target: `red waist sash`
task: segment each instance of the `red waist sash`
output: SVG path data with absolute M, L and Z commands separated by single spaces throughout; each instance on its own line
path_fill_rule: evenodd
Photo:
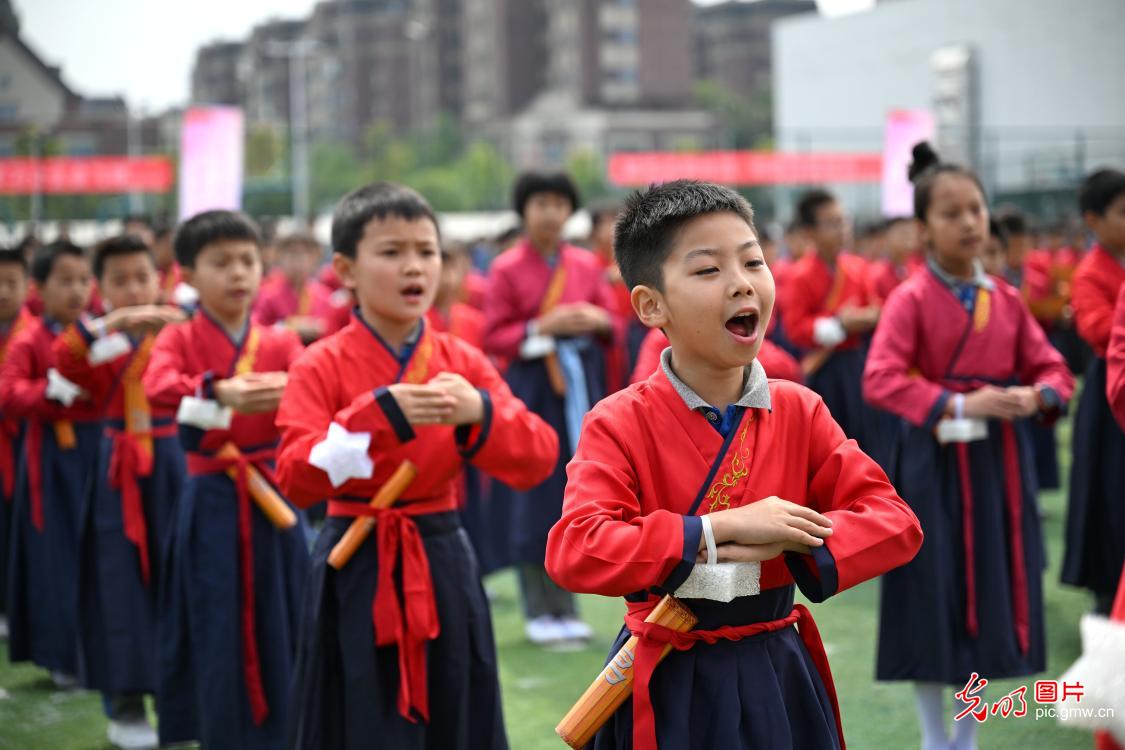
M 238 509 L 238 532 L 242 597 L 240 607 L 243 650 L 243 668 L 247 694 L 255 724 L 260 725 L 270 713 L 261 676 L 260 660 L 256 634 L 251 509 L 247 478 L 248 467 L 253 466 L 272 484 L 276 485 L 273 472 L 267 462 L 274 458 L 275 448 L 270 448 L 241 454 L 237 457 L 227 458 L 197 453 L 187 453 L 187 468 L 190 475 L 224 473 L 230 468 L 235 468 Z
M 142 578 L 146 586 L 150 585 L 151 571 L 147 534 L 147 526 L 138 478 L 151 476 L 153 468 L 153 455 L 142 445 L 142 440 L 172 437 L 177 435 L 177 427 L 174 423 L 155 427 L 145 432 L 131 432 L 108 427 L 104 433 L 113 440 L 108 473 L 110 485 L 120 493 L 124 535 L 137 548 Z
M 364 503 L 329 499 L 327 511 L 328 517 L 371 517 L 376 519 L 376 533 L 378 577 L 372 608 L 376 647 L 395 645 L 398 651 L 400 681 L 397 700 L 399 713 L 410 722 L 429 719 L 426 659 L 426 643 L 438 637 L 440 629 L 429 563 L 414 516 L 456 510 L 456 500 L 451 494 L 438 497 L 402 502 L 388 508 L 375 509 Z M 402 601 L 395 585 L 394 571 L 401 564 Z
M 1004 421 L 1001 426 L 1003 447 L 1004 481 L 1006 492 L 1005 503 L 1010 529 L 1010 573 L 1014 631 L 1021 653 L 1026 654 L 1029 647 L 1029 605 L 1024 557 L 1022 484 L 1015 431 L 1011 422 Z M 956 443 L 956 453 L 962 500 L 962 526 L 964 553 L 966 596 L 966 630 L 975 638 L 979 632 L 976 591 L 973 507 L 974 502 L 971 480 L 968 443 Z
M 695 630 L 679 632 L 653 622 L 644 622 L 645 612 L 627 613 L 625 619 L 627 627 L 638 639 L 634 661 L 633 717 L 633 745 L 635 750 L 658 750 L 654 717 L 649 689 L 651 678 L 666 644 L 679 651 L 689 650 L 699 642 L 713 644 L 720 640 L 739 640 L 768 632 L 773 632 L 796 624 L 800 636 L 822 680 L 833 708 L 841 750 L 845 747 L 838 701 L 829 665 L 819 633 L 811 615 L 805 606 L 797 603 L 789 615 L 780 619 L 738 626 L 726 626 L 711 630 Z

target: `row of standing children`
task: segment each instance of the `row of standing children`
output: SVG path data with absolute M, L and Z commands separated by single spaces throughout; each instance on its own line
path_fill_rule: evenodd
M 643 528 L 640 519 L 662 514 L 644 506 L 658 501 L 653 485 L 658 470 L 634 452 L 619 458 L 639 477 L 630 485 L 632 496 L 621 496 L 621 477 L 600 478 L 604 460 L 575 460 L 568 485 L 562 475 L 583 415 L 600 393 L 597 339 L 620 335 L 602 267 L 578 249 L 559 244 L 563 221 L 579 205 L 568 181 L 534 177 L 516 190 L 528 235 L 525 243 L 497 260 L 487 298 L 484 345 L 506 362 L 510 391 L 485 359 L 422 322 L 439 287 L 437 222 L 417 194 L 383 184 L 351 194 L 340 204 L 333 224 L 334 270 L 360 306 L 343 332 L 316 346 L 285 375 L 301 350 L 294 335 L 250 321 L 250 307 L 261 278 L 254 227 L 236 214 L 205 214 L 180 227 L 175 251 L 185 277 L 200 293 L 200 308 L 191 321 L 168 327 L 154 345 L 150 332 L 176 318 L 174 309 L 150 308 L 111 318 L 148 297 L 120 298 L 110 315 L 89 326 L 77 318 L 86 305 L 81 254 L 54 248 L 33 271 L 59 338 L 52 351 L 74 379 L 36 373 L 39 397 L 53 402 L 73 398 L 72 411 L 96 393 L 92 351 L 121 328 L 128 344 L 101 374 L 117 404 L 104 448 L 78 449 L 78 435 L 93 432 L 87 443 L 97 446 L 98 426 L 91 431 L 79 410 L 63 415 L 41 413 L 53 436 L 38 436 L 50 459 L 55 453 L 79 461 L 103 460 L 107 487 L 92 494 L 94 517 L 87 508 L 69 518 L 94 518 L 99 503 L 122 528 L 139 561 L 134 572 L 143 593 L 151 580 L 153 548 L 147 555 L 140 540 L 153 530 L 148 547 L 168 550 L 168 564 L 158 575 L 161 604 L 150 604 L 172 636 L 161 639 L 157 705 L 183 709 L 162 712 L 161 734 L 170 740 L 201 736 L 208 748 L 277 742 L 289 700 L 287 676 L 296 669 L 290 736 L 298 746 L 348 746 L 372 731 L 400 736 L 406 747 L 440 735 L 460 747 L 468 736 L 494 737 L 478 746 L 492 747 L 503 741 L 489 620 L 464 537 L 452 515 L 462 458 L 480 465 L 525 492 L 554 474 L 558 486 L 516 499 L 515 508 L 540 516 L 525 523 L 529 564 L 520 570 L 530 624 L 543 616 L 551 627 L 574 623 L 573 604 L 541 568 L 544 558 L 556 578 L 569 588 L 611 594 L 642 592 L 632 600 L 639 612 L 652 598 L 644 591 L 674 590 L 691 572 L 697 552 L 706 547 L 701 517 L 681 510 L 678 547 L 661 534 L 661 553 L 631 538 Z M 1028 480 L 1022 431 L 992 423 L 989 441 L 938 447 L 927 429 L 942 415 L 953 418 L 1012 418 L 1061 409 L 1072 385 L 1008 289 L 991 286 L 971 261 L 988 235 L 980 230 L 984 194 L 969 173 L 930 164 L 918 192 L 917 214 L 931 247 L 930 268 L 894 294 L 897 322 L 879 326 L 864 383 L 870 398 L 914 425 L 928 442 L 910 449 L 912 432 L 905 426 L 889 441 L 888 462 L 903 488 L 927 473 L 948 471 L 937 500 L 958 507 L 962 528 L 926 527 L 925 531 L 953 537 L 935 564 L 953 567 L 943 580 L 965 582 L 964 629 L 947 633 L 946 674 L 958 674 L 966 654 L 976 654 L 992 633 L 1017 654 L 998 669 L 1035 670 L 1036 653 L 1042 655 L 1042 605 L 1038 596 L 1035 512 L 1025 512 L 1034 479 Z M 733 360 L 706 348 L 724 337 L 688 316 L 675 361 L 673 302 L 663 310 L 636 292 L 647 277 L 654 300 L 665 293 L 661 276 L 678 249 L 660 241 L 712 214 L 737 218 L 753 234 L 752 218 L 730 195 L 706 196 L 716 207 L 704 211 L 699 186 L 678 186 L 685 204 L 664 216 L 640 199 L 630 209 L 643 237 L 635 261 L 649 276 L 624 274 L 642 322 L 664 331 L 674 345 L 660 371 L 649 380 L 663 379 L 691 411 L 712 424 L 720 442 L 703 463 L 717 468 L 730 449 L 742 417 L 774 412 L 761 402 L 796 399 L 778 418 L 803 413 L 814 421 L 791 433 L 816 441 L 821 431 L 830 452 L 844 450 L 849 460 L 832 459 L 832 471 L 854 470 L 884 488 L 868 492 L 898 517 L 896 554 L 874 566 L 864 546 L 874 542 L 859 530 L 838 534 L 817 555 L 815 540 L 790 552 L 804 552 L 809 564 L 762 556 L 781 540 L 761 536 L 758 517 L 771 505 L 751 502 L 781 479 L 755 476 L 734 498 L 746 520 L 718 523 L 722 554 L 768 562 L 764 589 L 780 587 L 771 612 L 780 618 L 795 581 L 819 598 L 909 560 L 917 546 L 916 521 L 854 443 L 839 443 L 816 405 L 775 384 L 768 391 L 742 370 L 758 354 L 774 298 L 735 272 L 732 296 L 753 300 L 763 336 L 740 328 Z M 837 204 L 815 195 L 802 208 L 810 235 L 825 231 L 796 277 L 803 296 L 829 302 L 818 306 L 781 303 L 798 341 L 811 336 L 806 357 L 821 361 L 805 372 L 847 372 L 849 335 L 870 328 L 876 315 L 859 291 L 835 237 L 843 231 Z M 279 427 L 282 439 L 278 483 L 300 506 L 327 499 L 333 534 L 323 534 L 315 549 L 298 642 L 299 597 L 304 582 L 301 527 L 279 534 L 250 506 L 247 478 L 252 472 L 268 475 Z M 157 465 L 169 411 L 178 411 L 189 476 L 163 547 L 155 519 L 138 534 L 129 461 L 144 478 L 144 468 Z M 400 511 L 379 514 L 379 543 L 367 545 L 345 571 L 328 570 L 324 558 L 350 518 L 369 513 L 359 503 L 409 456 L 424 469 Z M 969 319 L 961 335 L 968 341 L 976 334 L 990 349 L 1006 346 L 1012 354 L 988 373 L 949 347 L 909 341 L 909 314 L 931 309 L 907 302 L 912 294 L 927 302 L 949 295 Z M 841 520 L 846 530 L 856 512 L 851 506 L 864 495 L 854 486 L 822 498 L 819 485 L 779 491 L 826 512 L 811 522 L 817 533 Z M 433 586 L 403 593 L 422 605 L 400 608 L 387 566 L 424 566 L 433 572 Z M 426 652 L 472 652 L 484 657 L 458 675 L 439 670 L 441 687 L 432 692 Z M 149 430 L 129 426 L 129 381 L 150 355 L 143 391 L 148 401 Z M 880 676 L 921 681 L 957 681 L 928 670 L 893 667 L 896 645 L 893 636 L 880 651 Z M 978 547 L 1008 575 L 957 575 Z M 918 687 L 922 725 L 931 739 L 937 738 L 932 689 Z M 725 400 L 709 358 L 746 381 Z M 991 449 L 1006 467 L 1001 481 L 970 455 Z M 933 202 L 951 201 L 965 218 L 959 236 Z M 629 554 L 607 562 L 596 545 L 621 545 L 649 567 L 629 565 Z M 547 533 L 560 512 L 564 484 L 568 517 L 549 534 L 572 542 L 551 550 Z M 993 601 L 975 592 L 998 587 L 1012 607 L 994 616 Z M 106 688 L 107 697 L 133 699 L 151 686 Z M 830 727 L 839 716 L 827 702 L 831 681 L 817 688 Z M 843 376 L 825 377 L 825 402 L 836 388 L 856 387 Z M 24 523 L 43 523 L 42 503 L 28 501 Z M 966 502 L 964 497 L 999 492 L 1007 499 L 990 505 Z M 646 389 L 606 403 L 606 411 L 642 408 L 622 405 Z M 732 226 L 708 227 L 710 240 L 738 234 Z M 151 256 L 135 249 L 118 257 L 138 260 L 150 270 Z M 731 608 L 715 607 L 714 626 L 727 626 Z M 77 450 L 58 450 L 71 422 Z M 368 684 L 354 703 L 341 685 Z M 1014 582 L 1020 562 L 1026 563 L 1023 597 Z M 1017 520 L 1025 533 L 1004 538 L 1003 527 Z M 765 615 L 753 610 L 736 614 L 747 626 Z M 685 425 L 689 442 L 706 445 L 706 436 Z M 926 390 L 910 400 L 893 397 L 901 388 Z M 626 502 L 627 512 L 610 514 L 601 503 Z M 723 265 L 701 271 L 701 277 L 726 278 Z M 743 441 L 731 457 L 745 459 L 754 453 Z M 753 438 L 782 451 L 767 431 Z M 1001 537 L 973 544 L 983 528 Z M 173 477 L 175 468 L 151 470 L 151 477 Z M 632 240 L 619 226 L 618 253 Z M 468 693 L 480 701 L 468 712 L 461 699 Z M 451 567 L 467 580 L 447 585 Z M 886 600 L 903 591 L 888 580 Z M 375 645 L 397 645 L 397 652 L 377 651 Z M 913 566 L 924 568 L 927 545 Z M 371 354 L 360 372 L 352 362 Z M 788 518 L 799 511 L 777 503 Z M 161 493 L 143 490 L 144 503 Z M 616 447 L 629 443 L 624 437 L 610 438 Z M 67 475 L 52 469 L 50 482 Z M 229 443 L 236 454 L 218 455 Z

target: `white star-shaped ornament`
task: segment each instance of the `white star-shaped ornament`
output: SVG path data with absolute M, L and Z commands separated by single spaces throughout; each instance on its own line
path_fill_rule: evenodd
M 330 426 L 326 438 L 315 445 L 310 452 L 309 459 L 310 464 L 325 471 L 333 487 L 340 487 L 350 479 L 369 479 L 373 476 L 374 464 L 368 453 L 372 435 L 368 432 L 350 432 L 340 424 L 333 422 Z

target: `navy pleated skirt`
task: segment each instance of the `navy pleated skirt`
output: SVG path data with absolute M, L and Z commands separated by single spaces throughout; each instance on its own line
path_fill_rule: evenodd
M 8 576 L 9 657 L 12 662 L 30 661 L 46 669 L 74 675 L 78 668 L 78 638 L 77 627 L 79 522 L 97 456 L 101 432 L 101 424 L 74 422 L 76 448 L 60 449 L 51 423 L 44 425 L 41 451 L 43 532 L 32 525 L 27 466 L 27 444 L 21 450 L 15 500 L 12 509 L 11 545 Z
M 111 486 L 108 478 L 113 438 L 104 436 L 89 504 L 84 518 L 81 549 L 82 567 L 79 580 L 80 679 L 85 687 L 113 693 L 153 693 L 157 686 L 157 612 L 158 590 L 168 549 L 176 500 L 184 485 L 185 465 L 182 449 L 176 436 L 154 439 L 152 475 L 139 480 L 147 532 L 150 578 L 147 586 L 142 577 L 137 547 L 125 537 L 120 492 Z
M 969 443 L 970 478 L 973 497 L 974 575 L 979 634 L 973 638 L 967 630 L 965 548 L 963 537 L 961 484 L 954 445 L 940 445 L 929 430 L 904 425 L 894 448 L 891 481 L 919 519 L 925 536 L 920 550 L 912 561 L 885 574 L 881 580 L 880 623 L 876 679 L 936 682 L 963 687 L 973 671 L 990 680 L 1023 676 L 1043 671 L 1046 665 L 1042 587 L 1043 545 L 1034 492 L 1035 480 L 1028 421 L 1014 423 L 1020 462 L 1022 497 L 1023 570 L 1025 574 L 1029 615 L 1029 646 L 1026 654 L 1021 653 L 1015 634 L 1011 577 L 1011 533 L 1006 505 L 1002 427 L 993 421 L 986 440 Z
M 240 611 L 242 599 L 237 524 L 237 497 L 234 483 L 225 475 L 212 474 L 187 477 L 176 511 L 157 625 L 159 638 L 157 706 L 161 744 L 198 740 L 206 750 L 244 750 L 275 749 L 282 745 L 297 646 L 299 611 L 309 570 L 305 517 L 298 512 L 298 525 L 280 531 L 254 506 L 251 510 L 256 633 L 262 680 L 269 711 L 261 726 L 254 725 L 244 677 Z
M 831 415 L 843 430 L 846 436 L 856 440 L 862 450 L 886 468 L 890 439 L 886 434 L 894 423 L 893 419 L 865 403 L 862 396 L 862 382 L 866 351 L 866 346 L 833 352 L 822 367 L 808 377 L 808 387 L 822 397 Z
M 509 540 L 511 545 L 509 560 L 514 563 L 544 564 L 548 532 L 561 517 L 563 495 L 567 481 L 566 466 L 571 457 L 570 436 L 567 426 L 564 398 L 555 393 L 551 386 L 543 360 L 517 360 L 510 365 L 505 375 L 513 394 L 558 432 L 560 448 L 556 466 L 551 475 L 536 487 L 526 491 L 507 490 L 511 499 L 511 510 Z M 605 363 L 600 346 L 590 345 L 581 353 L 591 407 L 604 395 Z
M 372 610 L 378 572 L 377 550 L 373 533 L 341 571 L 327 566 L 327 556 L 353 519 L 331 517 L 317 541 L 301 625 L 300 646 L 286 747 L 302 750 L 360 750 L 379 746 L 399 750 L 502 750 L 508 746 L 504 729 L 492 625 L 475 557 L 455 511 L 415 517 L 430 566 L 441 634 L 427 645 L 427 676 L 430 722 L 411 723 L 399 714 L 397 703 L 399 684 L 398 652 L 396 646 L 376 647 Z
M 1112 596 L 1116 590 L 1125 557 L 1125 435 L 1110 411 L 1106 395 L 1106 360 L 1095 357 L 1087 370 L 1072 428 L 1073 457 L 1070 474 L 1065 553 L 1062 574 L 1063 583 L 1087 588 L 1099 594 Z
M 0 480 L 0 616 L 6 615 L 7 608 L 8 572 L 11 547 L 11 534 L 14 503 L 16 473 L 21 461 L 21 449 L 22 437 L 18 436 L 12 439 L 12 449 L 11 464 L 13 468 L 12 485 L 12 496 L 5 495 L 3 488 L 3 482 Z
M 831 750 L 839 747 L 835 713 L 826 688 L 795 627 L 788 627 L 736 641 L 721 640 L 712 645 L 698 643 L 688 651 L 672 651 L 656 668 L 649 687 L 658 745 L 663 750 Z M 687 599 L 681 601 L 700 619 L 697 629 L 706 630 L 726 625 L 741 625 L 784 618 L 792 611 L 794 587 L 788 586 L 726 603 Z M 632 747 L 633 703 L 631 697 L 615 713 L 590 743 L 593 750 L 624 750 Z M 610 650 L 611 659 L 631 635 L 624 627 Z

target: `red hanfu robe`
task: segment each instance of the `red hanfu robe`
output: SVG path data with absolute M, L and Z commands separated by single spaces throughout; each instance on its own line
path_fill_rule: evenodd
M 280 485 L 298 505 L 307 506 L 328 499 L 329 521 L 317 539 L 298 669 L 289 742 L 295 748 L 327 746 L 368 747 L 373 736 L 391 747 L 494 747 L 503 743 L 498 684 L 488 611 L 473 557 L 459 529 L 455 487 L 466 462 L 516 487 L 527 488 L 543 480 L 555 466 L 559 443 L 553 430 L 514 396 L 480 350 L 423 324 L 418 340 L 395 353 L 365 321 L 355 315 L 345 330 L 314 345 L 295 365 L 277 419 L 282 435 L 278 471 Z M 442 372 L 459 373 L 481 391 L 485 412 L 479 425 L 412 427 L 388 387 L 399 382 L 424 384 Z M 370 474 L 329 475 L 313 457 L 318 446 L 328 446 L 339 428 L 353 435 L 367 434 L 367 446 L 353 449 L 370 460 Z M 376 530 L 341 570 L 328 570 L 327 557 L 357 515 L 377 517 Z M 417 467 L 418 474 L 392 508 L 369 514 L 365 504 L 407 459 Z M 402 571 L 401 601 L 394 572 Z M 426 721 L 424 732 L 413 722 Z
M 1119 501 L 1125 494 L 1125 430 L 1113 419 L 1107 397 L 1107 353 L 1117 297 L 1125 276 L 1125 263 L 1097 244 L 1082 260 L 1075 273 L 1072 286 L 1072 304 L 1077 332 L 1090 346 L 1096 355 L 1085 373 L 1084 384 L 1073 423 L 1073 462 L 1071 467 L 1067 513 L 1067 537 L 1062 574 L 1062 582 L 1088 588 L 1108 600 L 1115 593 L 1120 571 L 1125 563 L 1125 505 Z
M 280 271 L 275 271 L 263 283 L 254 307 L 255 322 L 268 326 L 284 324 L 294 317 L 311 317 L 320 321 L 323 326 L 321 336 L 330 335 L 346 325 L 350 312 L 350 295 L 341 290 L 333 291 L 318 281 L 310 279 L 299 292 Z
M 433 331 L 447 333 L 469 344 L 478 349 L 483 349 L 485 319 L 483 313 L 477 308 L 464 303 L 455 302 L 451 305 L 447 316 L 434 305 L 427 311 L 426 320 Z
M 763 339 L 757 359 L 769 377 L 788 380 L 799 383 L 804 382 L 798 361 L 787 352 L 768 339 Z M 631 377 L 631 383 L 647 380 L 660 365 L 660 355 L 669 345 L 668 339 L 660 329 L 650 329 L 641 346 L 637 359 L 637 363 Z
M 807 384 L 824 399 L 833 417 L 850 437 L 856 439 L 864 450 L 873 455 L 882 454 L 882 431 L 877 414 L 864 404 L 860 394 L 864 357 L 864 335 L 852 334 L 834 348 L 823 347 L 813 338 L 817 319 L 831 317 L 846 307 L 864 308 L 873 302 L 868 291 L 868 264 L 861 258 L 848 254 L 839 254 L 834 267 L 829 267 L 815 252 L 810 252 L 795 263 L 789 275 L 784 295 L 777 300 L 788 340 L 805 353 L 800 360 Z
M 1113 415 L 1121 427 L 1125 430 L 1125 283 L 1123 283 L 1117 300 L 1109 344 L 1107 350 L 1107 395 Z
M 697 630 L 752 627 L 775 629 L 788 638 L 797 662 L 763 653 L 768 637 L 731 641 L 720 630 L 717 643 L 672 652 L 656 669 L 649 686 L 656 734 L 661 747 L 688 747 L 697 736 L 709 736 L 721 747 L 766 747 L 765 738 L 787 737 L 787 747 L 842 747 L 838 713 L 825 659 L 806 609 L 793 607 L 794 582 L 812 601 L 820 601 L 909 561 L 922 541 L 917 520 L 887 480 L 882 470 L 842 433 L 819 397 L 800 385 L 770 379 L 771 409 L 744 409 L 725 439 L 701 414 L 690 411 L 661 368 L 648 379 L 600 402 L 587 417 L 579 450 L 569 465 L 564 515 L 549 534 L 547 570 L 565 589 L 627 598 L 629 627 L 636 628 L 658 600 L 656 594 L 675 591 L 691 572 L 699 545 L 702 514 L 748 504 L 773 495 L 818 510 L 834 520 L 833 535 L 811 555 L 789 555 L 761 563 L 761 595 L 740 597 L 729 603 L 686 600 L 700 620 Z M 629 702 L 598 735 L 599 747 L 612 747 L 628 728 Z M 793 695 L 809 690 L 799 708 L 782 702 L 780 685 Z M 644 717 L 635 712 L 634 739 L 650 737 Z M 715 696 L 705 711 L 692 709 L 695 695 Z M 797 632 L 783 625 L 797 621 L 805 648 L 797 640 Z M 748 728 L 746 706 L 752 704 L 756 721 Z M 629 634 L 624 630 L 611 654 Z
M 576 404 L 573 391 L 560 392 L 551 368 L 562 362 L 557 355 L 521 360 L 520 348 L 528 334 L 528 323 L 543 314 L 544 301 L 555 290 L 558 304 L 588 302 L 607 310 L 617 327 L 613 294 L 598 259 L 588 251 L 565 243 L 560 246 L 552 265 L 525 239 L 496 258 L 491 267 L 491 285 L 485 308 L 485 352 L 497 358 L 513 393 L 557 431 L 561 446 L 557 468 L 546 481 L 529 491 L 515 495 L 511 524 L 511 561 L 541 565 L 548 532 L 560 514 L 565 483 L 565 466 L 580 432 L 580 409 L 567 410 Z M 588 336 L 559 340 L 559 345 L 580 347 L 580 364 L 587 397 L 586 410 L 605 395 L 605 351 L 613 345 L 613 337 L 601 338 Z
M 21 438 L 22 421 L 17 418 L 5 416 L 0 409 L 0 616 L 7 611 L 7 591 L 9 544 L 13 502 Z M 35 318 L 25 308 L 21 308 L 15 319 L 0 329 L 0 366 L 2 366 L 7 354 L 9 342 Z
M 16 454 L 20 435 L 21 419 L 0 413 L 0 501 L 10 505 L 15 488 L 16 466 Z M 7 357 L 10 342 L 34 320 L 34 316 L 25 308 L 21 308 L 15 319 L 6 327 L 0 329 L 0 367 Z M 6 570 L 6 560 L 7 538 L 6 533 L 0 539 L 0 571 Z M 4 578 L 0 577 L 0 592 L 6 591 Z M 6 507 L 0 509 L 6 519 Z M 0 597 L 0 609 L 4 600 Z
M 45 318 L 33 318 L 8 343 L 7 354 L 0 368 L 0 410 L 7 419 L 24 420 L 25 428 L 21 456 L 17 463 L 9 558 L 9 651 L 12 662 L 29 660 L 45 668 L 75 675 L 78 667 L 77 632 L 78 524 L 100 440 L 100 405 L 80 396 L 68 407 L 48 397 L 48 371 L 57 368 L 53 345 L 63 326 Z
M 233 415 L 228 429 L 202 429 L 180 424 L 181 442 L 187 453 L 188 476 L 178 503 L 169 558 L 169 592 L 160 611 L 161 653 L 157 701 L 162 745 L 196 739 L 208 747 L 254 748 L 278 746 L 282 741 L 297 635 L 300 603 L 308 567 L 304 519 L 285 531 L 274 526 L 249 498 L 245 477 L 251 466 L 270 482 L 278 433 L 273 412 Z M 157 337 L 144 380 L 146 394 L 153 409 L 176 409 L 185 396 L 214 400 L 213 383 L 240 373 L 287 371 L 303 349 L 294 333 L 251 323 L 237 342 L 201 307 L 190 321 L 165 327 Z M 242 454 L 238 459 L 217 457 L 216 453 L 229 442 Z
M 925 264 L 921 257 L 912 254 L 904 264 L 899 265 L 888 259 L 881 259 L 870 264 L 868 272 L 868 287 L 869 297 L 874 303 L 883 304 L 892 291 L 905 280 L 920 270 L 924 270 Z
M 145 396 L 142 378 L 150 357 L 155 333 L 137 341 L 116 334 L 125 351 L 106 361 L 88 328 L 81 320 L 66 330 L 54 343 L 60 374 L 83 388 L 104 410 L 106 424 L 93 478 L 85 524 L 80 528 L 82 569 L 79 579 L 79 612 L 82 683 L 86 686 L 114 693 L 154 692 L 157 683 L 156 592 L 175 502 L 184 482 L 184 461 L 171 408 L 152 409 Z
M 920 518 L 927 537 L 916 560 L 884 577 L 878 677 L 885 680 L 906 679 L 964 685 L 973 670 L 992 678 L 1021 676 L 1041 671 L 1046 663 L 1041 578 L 1043 563 L 1029 420 L 988 420 L 988 437 L 972 442 L 940 444 L 932 432 L 952 394 L 969 392 L 987 385 L 1039 385 L 1048 419 L 1064 407 L 1074 388 L 1073 376 L 1030 313 L 1016 288 L 996 280 L 992 289 L 977 286 L 971 313 L 932 269 L 912 277 L 891 294 L 873 340 L 864 376 L 864 397 L 875 406 L 897 415 L 908 423 L 891 446 L 890 478 Z

